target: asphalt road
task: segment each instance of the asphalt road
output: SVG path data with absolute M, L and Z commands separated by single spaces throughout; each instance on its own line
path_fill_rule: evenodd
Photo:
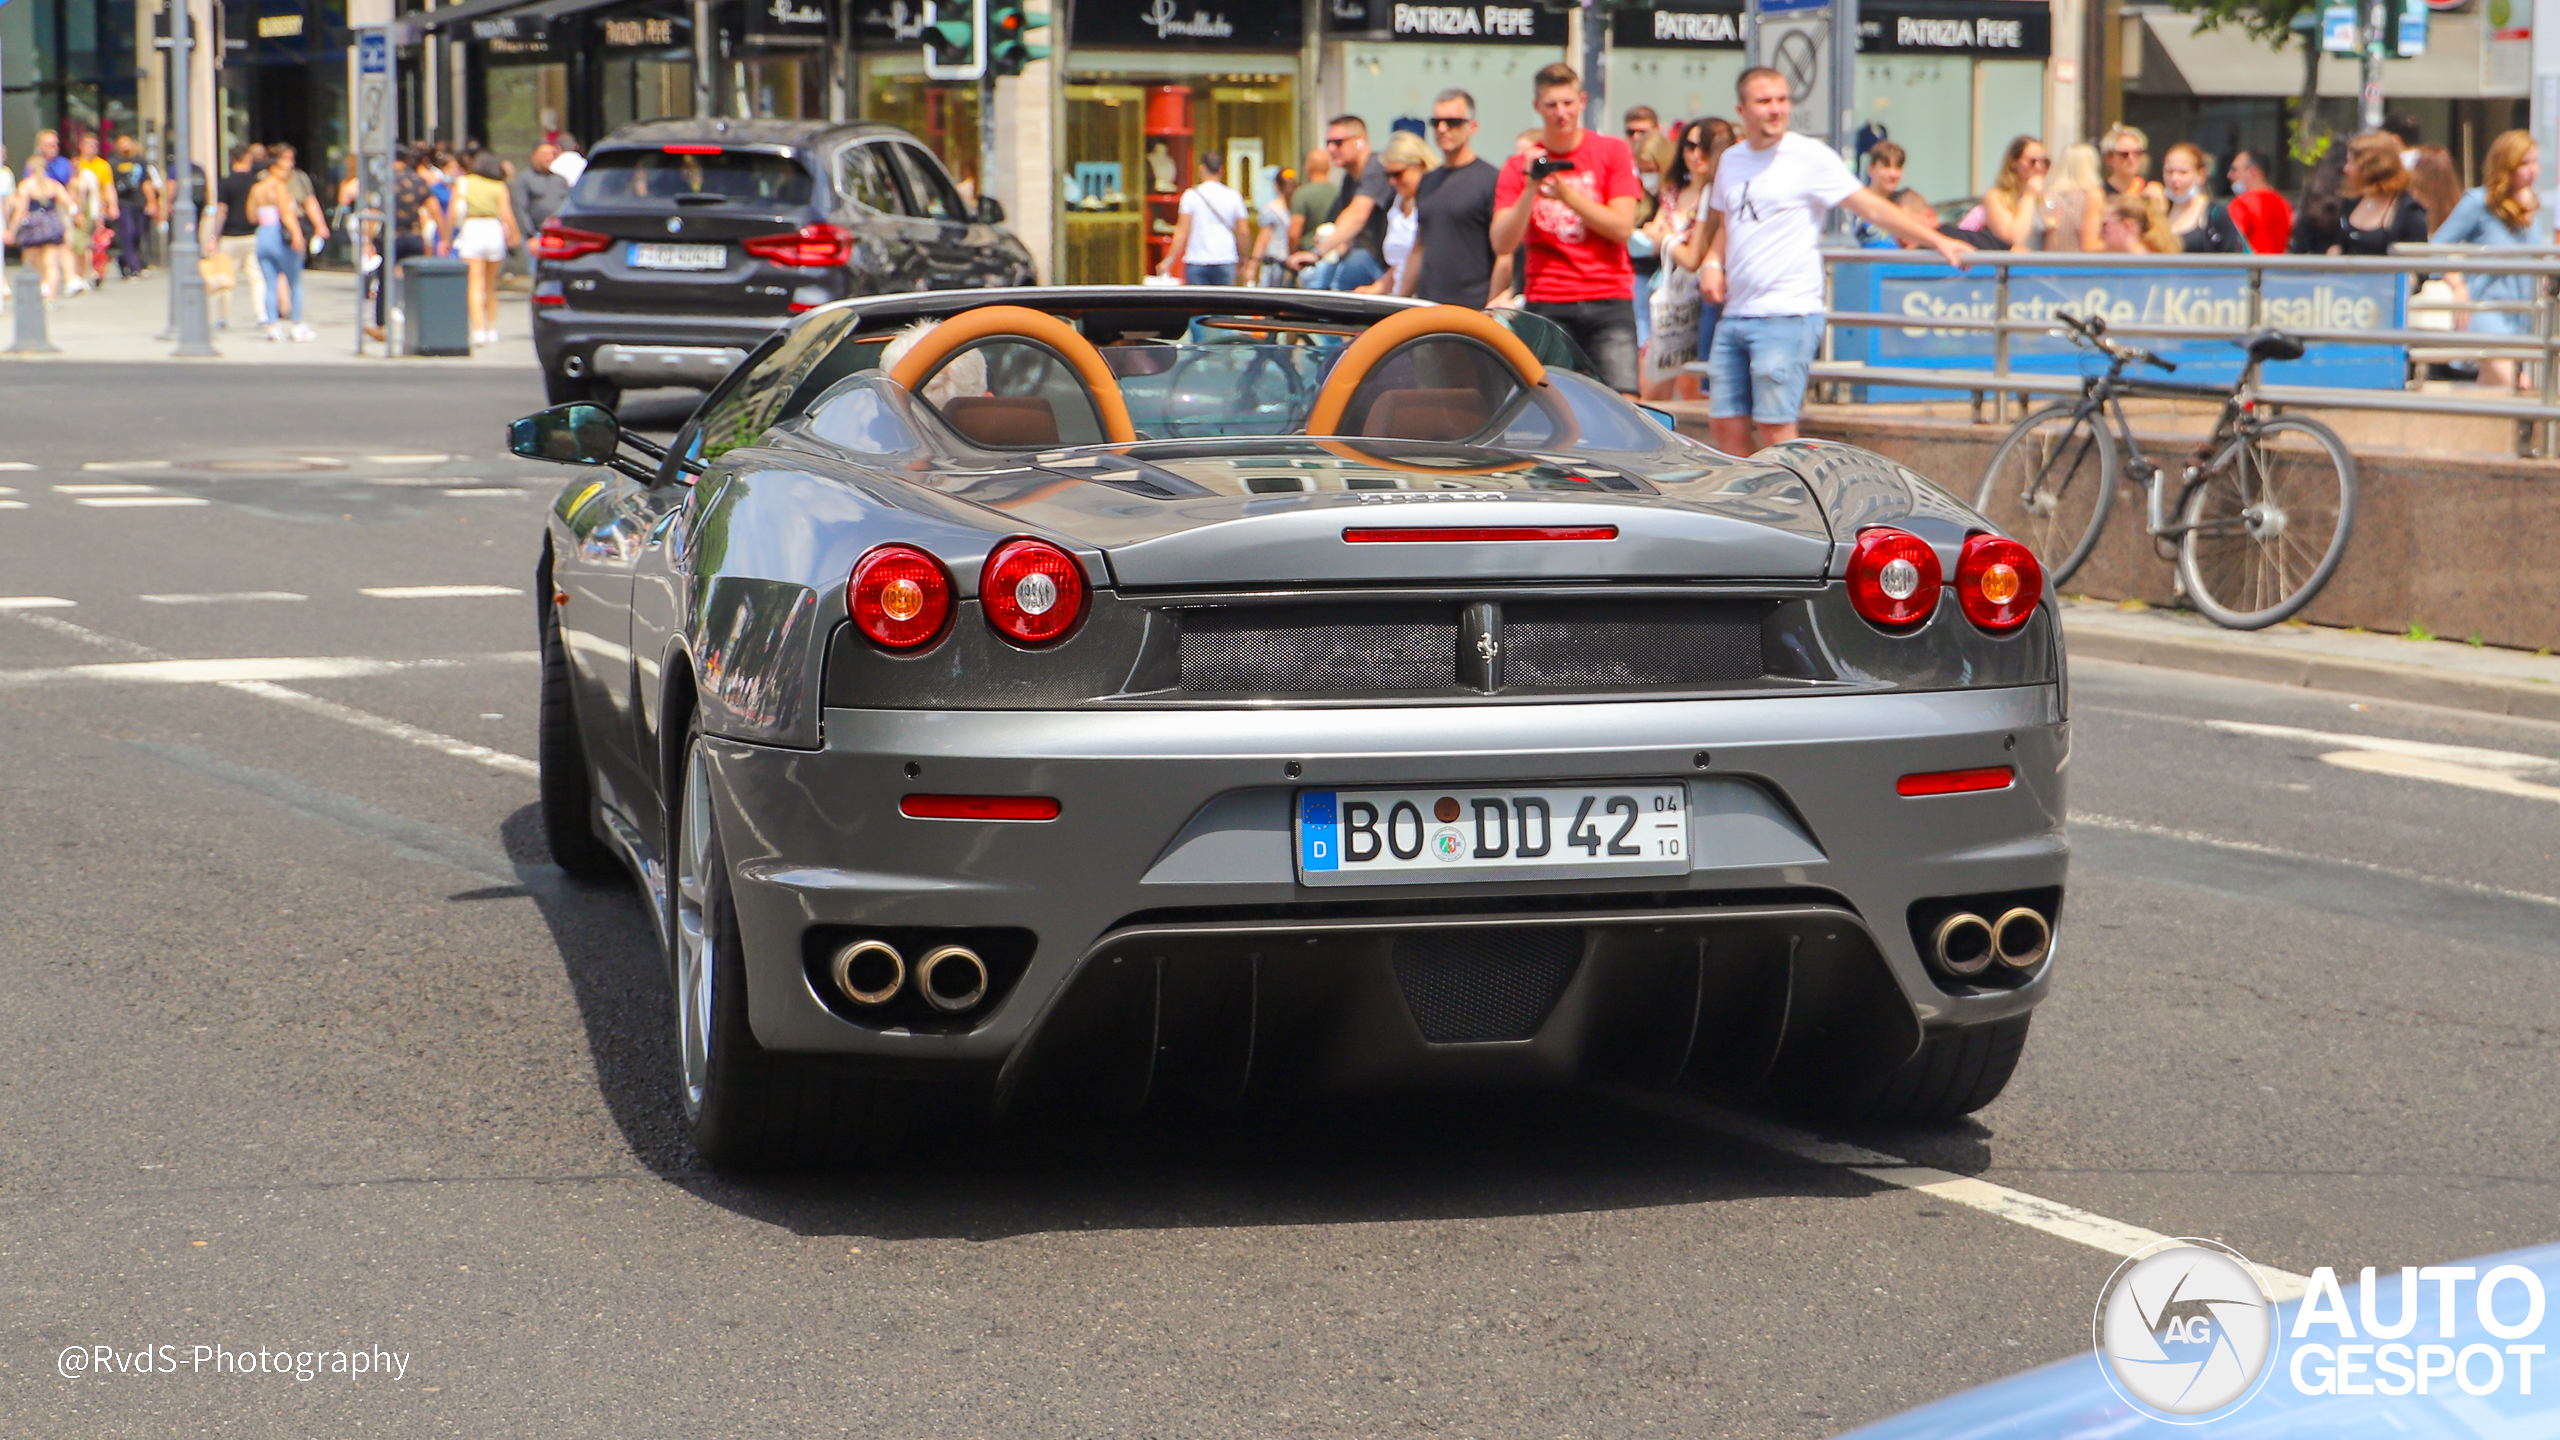
M 1819 1436 L 2088 1347 L 2090 1309 L 2114 1256 L 1596 1093 L 1527 1104 L 1396 1105 L 1101 1133 L 931 1136 L 866 1173 L 743 1185 L 701 1173 L 673 1123 L 670 1000 L 637 902 L 552 870 L 534 824 L 530 568 L 551 476 L 499 453 L 499 423 L 539 402 L 531 374 L 379 379 L 355 371 L 14 368 L 0 450 L 0 555 L 0 975 L 0 1412 L 11 1435 Z M 1842 1137 L 2161 1232 L 2218 1237 L 2283 1270 L 2432 1263 L 2560 1236 L 2559 728 L 2090 663 L 2074 673 L 2076 859 L 2056 986 L 2009 1094 L 1962 1129 Z M 396 1353 L 393 1375 L 58 1374 L 63 1348 Z M 2474 747 L 2465 767 L 2518 782 L 2489 790 L 2416 774 L 2390 740 Z M 242 663 L 87 671 L 155 659 Z

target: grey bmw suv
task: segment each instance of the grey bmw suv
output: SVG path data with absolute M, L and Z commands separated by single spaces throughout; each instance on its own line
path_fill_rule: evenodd
M 907 291 L 1034 284 L 1031 255 L 1001 224 L 1004 211 L 991 197 L 967 203 L 936 157 L 904 130 L 876 123 L 690 119 L 647 122 L 619 129 L 595 147 L 568 203 L 534 236 L 533 330 L 550 400 L 616 402 L 624 388 L 713 385 L 790 318 L 834 300 Z

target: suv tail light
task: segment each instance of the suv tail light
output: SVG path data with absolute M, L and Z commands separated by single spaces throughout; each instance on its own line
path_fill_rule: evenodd
M 980 584 L 980 603 L 989 622 L 1004 637 L 1023 645 L 1040 645 L 1059 639 L 1074 627 L 1084 608 L 1087 587 L 1079 564 L 1069 553 L 1045 541 L 1024 539 L 1000 545 L 989 557 Z
M 1852 607 L 1869 622 L 1885 628 L 1908 628 L 1925 622 L 1936 609 L 1942 587 L 1942 569 L 1934 548 L 1914 535 L 1889 527 L 1877 526 L 1860 531 L 1848 569 L 1847 584 Z
M 544 222 L 537 233 L 534 246 L 536 258 L 543 260 L 567 260 L 602 251 L 612 243 L 608 236 L 564 226 L 555 218 Z
M 831 224 L 814 223 L 783 234 L 746 237 L 739 244 L 750 254 L 781 265 L 808 268 L 846 265 L 851 260 L 854 237 L 849 229 Z
M 1980 532 L 1968 538 L 1961 551 L 1956 578 L 1957 598 L 1966 616 L 1982 629 L 1998 633 L 2013 630 L 2027 621 L 2042 596 L 2043 577 L 2040 564 L 2026 546 L 2014 540 Z
M 941 562 L 921 550 L 905 545 L 883 545 L 865 554 L 854 568 L 847 586 L 847 608 L 858 628 L 875 644 L 887 650 L 911 650 L 938 637 L 951 612 L 952 586 Z

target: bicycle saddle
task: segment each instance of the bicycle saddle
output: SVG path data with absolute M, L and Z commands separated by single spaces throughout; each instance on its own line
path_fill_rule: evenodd
M 2271 328 L 2262 328 L 2243 337 L 2240 342 L 2252 362 L 2287 361 L 2301 358 L 2305 352 L 2304 343 L 2296 337 Z

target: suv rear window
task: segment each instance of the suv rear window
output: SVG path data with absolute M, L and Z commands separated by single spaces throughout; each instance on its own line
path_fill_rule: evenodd
M 574 199 L 582 204 L 622 205 L 673 202 L 686 195 L 718 196 L 722 199 L 796 206 L 809 201 L 813 177 L 802 165 L 787 156 L 682 146 L 661 150 L 619 150 L 596 155 L 575 187 Z

